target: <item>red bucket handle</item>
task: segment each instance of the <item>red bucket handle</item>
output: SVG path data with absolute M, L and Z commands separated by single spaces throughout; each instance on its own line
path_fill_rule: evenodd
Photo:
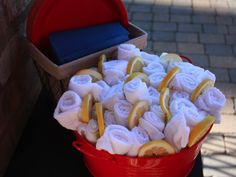
M 183 55 L 179 55 L 182 59 L 183 60 L 184 60 L 192 64 L 192 60 L 189 58 Z

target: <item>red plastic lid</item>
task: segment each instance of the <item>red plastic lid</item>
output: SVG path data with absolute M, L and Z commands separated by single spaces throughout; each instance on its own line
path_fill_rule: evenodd
M 40 49 L 46 52 L 49 45 L 48 39 L 48 35 L 52 32 L 62 31 L 72 29 L 107 23 L 120 21 L 123 26 L 127 27 L 128 23 L 128 19 L 126 10 L 121 0 L 35 0 L 35 1 L 29 14 L 27 24 L 27 36 L 30 41 Z

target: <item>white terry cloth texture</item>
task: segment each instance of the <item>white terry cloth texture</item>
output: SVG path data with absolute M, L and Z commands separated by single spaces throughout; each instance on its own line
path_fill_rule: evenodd
M 103 95 L 105 95 L 108 91 L 110 88 L 110 87 L 105 81 L 101 80 L 100 80 L 95 83 L 93 83 L 92 92 L 93 96 L 95 100 L 101 102 Z
M 213 87 L 206 89 L 198 98 L 195 103 L 196 106 L 200 109 L 205 111 L 214 116 L 215 116 L 215 123 L 220 123 L 221 119 L 220 114 L 220 112 L 224 105 L 226 101 L 226 99 L 223 93 L 218 89 L 214 87 Z
M 87 75 L 75 75 L 70 79 L 69 84 L 69 90 L 73 90 L 74 91 L 78 94 L 79 94 L 82 99 L 85 95 L 86 95 L 92 91 L 92 89 L 93 85 L 91 76 Z
M 124 91 L 126 99 L 131 103 L 134 104 L 138 101 L 143 100 L 148 101 L 149 103 L 150 97 L 146 83 L 142 82 L 140 78 L 136 78 L 128 82 L 124 85 Z
M 157 90 L 158 89 L 154 89 L 156 88 L 150 86 L 149 88 L 148 86 L 149 96 L 150 94 L 151 105 L 154 104 L 159 104 L 160 94 Z
M 149 64 L 145 67 L 143 67 L 143 72 L 148 75 L 152 75 L 150 74 L 156 73 L 165 72 L 165 70 L 162 64 L 157 62 L 153 62 Z
M 96 120 L 94 119 L 90 119 L 87 125 L 85 132 L 85 136 L 88 141 L 93 144 L 95 144 L 96 143 L 98 138 L 99 138 L 98 125 Z
M 186 92 L 182 91 L 171 90 L 170 95 L 170 102 L 174 101 L 173 100 L 182 98 L 187 99 L 189 100 L 190 98 L 190 94 Z
M 141 53 L 139 48 L 136 48 L 136 46 L 132 44 L 120 44 L 118 47 L 118 51 L 117 56 L 118 60 L 124 60 L 128 61 L 134 57 L 141 56 Z
M 127 154 L 130 150 L 133 144 L 133 136 L 131 132 L 126 128 L 124 126 L 118 125 L 108 125 L 110 126 L 106 127 L 104 134 L 98 140 L 96 144 L 96 148 L 99 150 L 103 150 L 107 151 L 112 154 L 118 154 L 122 155 Z
M 121 100 L 116 103 L 115 103 L 114 107 L 114 111 L 115 119 L 117 123 L 117 124 L 127 127 L 128 125 L 128 117 L 131 110 L 133 106 L 132 104 L 125 100 Z
M 64 92 L 62 96 L 61 96 L 59 100 L 56 108 L 54 112 L 54 118 L 64 127 L 71 130 L 76 130 L 78 126 L 80 123 L 80 115 L 81 107 L 80 109 L 81 103 L 81 99 L 79 95 L 73 91 L 69 90 L 69 91 Z
M 148 76 L 148 77 L 150 81 L 150 85 L 153 87 L 158 88 L 161 82 L 166 75 L 166 73 L 164 72 L 158 72 L 154 73 Z
M 107 126 L 117 124 L 116 119 L 115 121 L 115 116 L 113 111 L 105 110 L 104 115 L 104 123 L 106 128 Z
M 165 140 L 169 143 L 175 148 L 177 152 L 186 147 L 187 144 L 189 139 L 190 129 L 187 125 L 185 120 L 184 115 L 181 111 L 173 116 L 167 124 L 164 131 L 165 136 Z
M 160 105 L 151 105 L 150 107 L 150 111 L 155 113 L 157 116 L 158 117 L 164 122 L 165 120 L 165 115 L 163 111 L 162 110 Z
M 137 156 L 138 154 L 139 148 L 144 144 L 148 142 L 149 142 L 149 137 L 145 130 L 139 127 L 134 127 L 131 131 L 131 132 L 133 135 L 133 143 L 132 147 L 129 151 L 127 155 L 130 156 Z
M 144 60 L 144 64 L 147 65 L 153 62 L 157 62 L 160 63 L 161 62 L 159 57 L 157 55 L 151 54 L 145 52 L 141 52 L 141 58 Z

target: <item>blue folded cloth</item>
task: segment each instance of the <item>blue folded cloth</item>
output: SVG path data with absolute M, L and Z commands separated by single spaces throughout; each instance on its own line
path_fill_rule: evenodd
M 83 28 L 65 31 L 63 32 L 55 32 L 49 35 L 49 39 L 53 54 L 55 58 L 55 63 L 59 65 L 66 63 L 87 55 L 109 47 L 122 43 L 129 40 L 129 33 L 121 24 L 116 22 L 117 23 L 112 23 Z

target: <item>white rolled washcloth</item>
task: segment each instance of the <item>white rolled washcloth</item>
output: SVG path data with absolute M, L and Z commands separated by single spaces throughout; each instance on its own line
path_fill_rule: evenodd
M 221 119 L 220 114 L 220 112 L 224 105 L 226 101 L 226 99 L 223 93 L 218 89 L 214 87 L 213 87 L 206 89 L 198 98 L 195 103 L 196 106 L 200 109 L 205 111 L 214 116 L 215 116 L 215 123 L 220 123 Z
M 81 122 L 79 121 L 80 119 L 80 115 L 81 107 L 80 109 L 81 103 L 81 99 L 79 95 L 73 91 L 69 90 L 69 91 L 64 92 L 62 96 L 60 98 L 57 105 L 53 115 L 56 120 L 64 127 L 71 130 L 76 130 L 78 126 Z
M 128 153 L 132 147 L 133 143 L 133 135 L 128 129 L 123 126 L 119 125 L 109 125 L 109 126 L 105 128 L 105 132 L 104 133 L 97 141 L 96 145 L 96 149 L 100 150 L 104 150 L 109 152 L 111 154 L 118 154 L 123 155 Z
M 199 114 L 197 107 L 190 101 L 188 99 L 180 98 L 172 101 L 170 105 L 170 111 L 173 116 L 178 113 L 181 112 L 183 113 L 186 120 L 186 122 L 189 127 L 193 127 L 194 126 L 198 123 L 204 119 L 204 117 L 203 116 Z
M 157 90 L 156 88 L 150 86 L 149 88 L 148 86 L 149 96 L 150 94 L 151 105 L 155 104 L 159 104 L 160 94 Z
M 107 126 L 117 124 L 115 117 L 115 115 L 113 111 L 105 110 L 104 115 L 104 123 L 106 128 Z
M 169 85 L 170 88 L 178 91 L 183 91 L 188 93 L 191 94 L 194 89 L 198 86 L 198 83 L 195 77 L 189 74 L 183 73 L 177 73 L 171 81 Z
M 162 109 L 160 105 L 157 105 L 155 104 L 150 106 L 150 111 L 155 113 L 157 116 L 158 117 L 164 122 L 165 120 L 165 114 Z
M 159 56 L 152 54 L 147 53 L 145 52 L 141 52 L 141 57 L 144 61 L 145 65 L 147 65 L 153 62 L 157 62 L 160 63 L 161 62 Z
M 92 91 L 92 89 L 93 85 L 91 76 L 87 75 L 75 75 L 70 79 L 69 86 L 69 90 L 73 90 L 74 91 L 82 97 L 82 98 L 90 92 Z
M 93 144 L 95 144 L 96 143 L 98 138 L 99 138 L 98 125 L 96 120 L 94 119 L 90 119 L 87 125 L 85 132 L 85 136 L 87 140 Z
M 103 95 L 102 99 L 102 103 L 104 107 L 110 110 L 113 110 L 114 106 L 114 104 L 120 100 L 124 100 L 125 98 L 123 91 L 123 84 L 121 83 L 119 84 L 117 84 L 111 87 L 105 95 Z
M 166 75 L 166 73 L 164 72 L 158 72 L 154 73 L 148 76 L 148 77 L 150 81 L 150 85 L 156 88 L 158 88 L 161 82 Z
M 139 124 L 138 126 L 142 128 L 146 131 L 149 136 L 151 140 L 159 140 L 164 138 L 164 134 L 162 132 L 165 126 L 164 122 L 159 118 L 157 117 L 155 113 L 151 112 L 145 112 L 143 118 L 140 118 L 139 120 Z
M 122 125 L 126 127 L 128 126 L 128 117 L 131 110 L 133 106 L 132 104 L 125 100 L 121 100 L 116 103 L 115 103 L 114 107 L 114 111 L 115 119 L 117 123 L 117 124 Z
M 150 74 L 156 73 L 165 72 L 165 70 L 162 64 L 157 62 L 153 62 L 149 64 L 145 67 L 143 67 L 143 72 L 148 75 L 152 75 Z
M 167 124 L 164 131 L 165 139 L 167 142 L 171 144 L 175 148 L 177 152 L 186 147 L 187 144 L 189 139 L 190 129 L 187 125 L 186 122 L 184 115 L 181 111 L 173 116 Z
M 184 98 L 185 99 L 189 99 L 190 98 L 190 94 L 186 92 L 182 91 L 178 91 L 175 90 L 171 91 L 170 96 L 170 102 L 171 102 L 176 99 Z
M 124 85 L 124 93 L 126 98 L 130 103 L 134 104 L 138 101 L 143 100 L 150 101 L 150 97 L 148 89 L 146 83 L 142 82 L 140 78 L 136 78 L 128 82 Z
M 133 135 L 133 143 L 132 147 L 129 151 L 127 155 L 130 156 L 137 156 L 139 149 L 141 146 L 149 141 L 149 137 L 145 130 L 139 127 L 134 127 L 131 131 L 131 132 Z
M 105 95 L 108 91 L 110 88 L 110 87 L 105 81 L 101 80 L 100 80 L 95 83 L 93 83 L 92 89 L 92 93 L 95 100 L 101 102 L 103 95 Z
M 137 56 L 141 56 L 141 54 L 140 49 L 136 48 L 136 46 L 132 44 L 120 44 L 118 47 L 118 51 L 117 56 L 118 60 L 124 60 L 128 61 L 132 58 Z

